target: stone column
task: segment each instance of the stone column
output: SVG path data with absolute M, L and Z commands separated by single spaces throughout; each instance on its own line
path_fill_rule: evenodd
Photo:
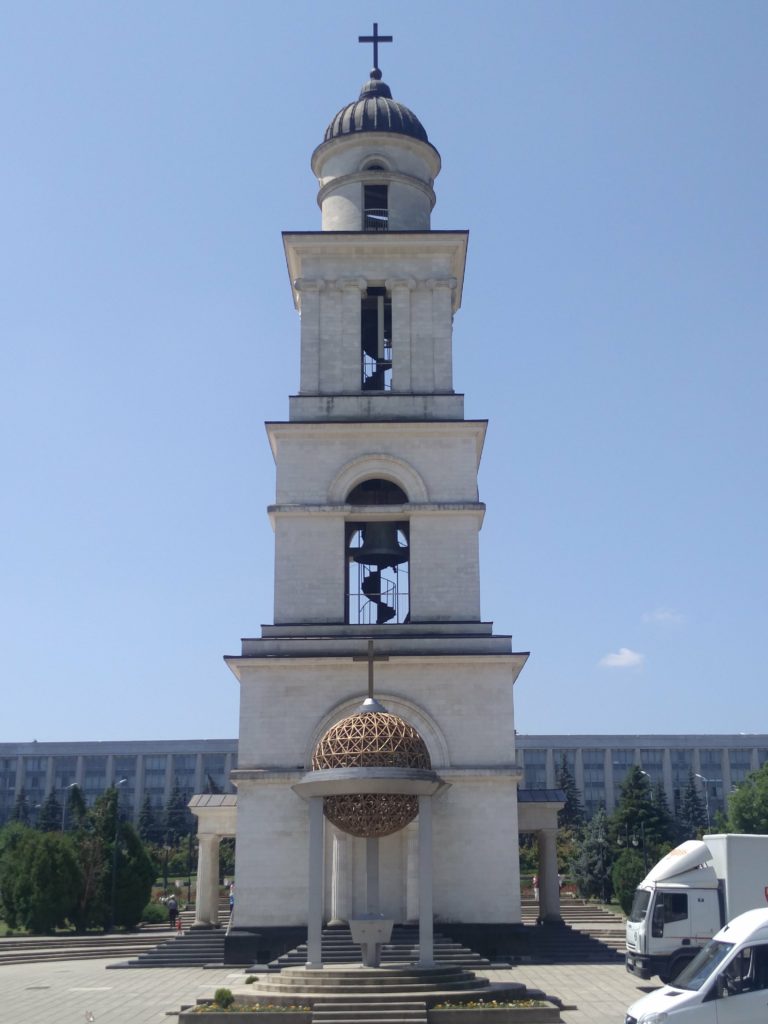
M 367 282 L 364 277 L 339 280 L 338 285 L 341 290 L 341 324 L 340 353 L 341 360 L 340 371 L 340 390 L 351 392 L 359 392 L 361 388 L 362 373 L 361 326 L 361 309 L 362 295 L 367 291 Z
M 218 905 L 219 853 L 220 836 L 203 834 L 198 836 L 199 846 L 195 921 L 193 927 L 198 928 L 212 928 L 218 926 Z
M 562 923 L 560 908 L 560 894 L 558 876 L 556 841 L 556 829 L 543 829 L 538 832 L 539 852 L 539 918 L 542 923 Z
M 300 296 L 301 329 L 300 334 L 301 339 L 300 376 L 300 393 L 316 393 L 319 389 L 320 317 L 320 295 L 324 282 L 320 280 L 299 279 L 294 284 Z
M 452 392 L 452 324 L 453 320 L 452 303 L 453 292 L 458 282 L 452 277 L 445 279 L 437 279 L 429 282 L 433 289 L 433 308 L 432 313 L 434 348 L 434 389 L 439 392 Z
M 324 872 L 323 856 L 324 852 L 324 837 L 323 798 L 318 795 L 309 798 L 309 853 L 308 876 L 308 909 L 307 968 L 322 968 L 322 931 Z
M 418 816 L 419 830 L 419 930 L 420 966 L 430 966 L 434 964 L 433 920 L 432 834 L 432 800 L 430 796 L 419 795 L 419 812 Z
M 379 838 L 366 838 L 366 914 L 379 914 L 380 910 L 379 889 Z
M 419 875 L 418 852 L 418 829 L 414 822 L 407 827 L 405 837 L 406 849 L 406 919 L 410 922 L 418 921 L 419 912 Z
M 390 294 L 392 306 L 392 353 L 393 359 L 392 382 L 392 390 L 406 392 L 411 390 L 411 290 L 416 284 L 412 278 L 386 280 L 386 287 Z
M 328 924 L 335 925 L 346 924 L 351 914 L 351 879 L 349 867 L 349 836 L 341 832 L 337 832 L 333 835 L 332 846 L 331 892 L 331 918 Z

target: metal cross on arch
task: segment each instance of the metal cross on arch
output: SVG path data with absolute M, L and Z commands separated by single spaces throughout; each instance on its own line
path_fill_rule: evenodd
M 368 699 L 374 699 L 374 661 L 389 661 L 389 656 L 374 653 L 374 640 L 368 640 L 366 655 L 354 655 L 352 661 L 364 661 L 368 663 Z
M 373 43 L 373 61 L 374 69 L 379 70 L 378 61 L 378 47 L 379 43 L 387 43 L 393 41 L 393 36 L 378 35 L 378 23 L 373 23 L 373 34 L 369 36 L 359 36 L 357 40 L 361 43 Z

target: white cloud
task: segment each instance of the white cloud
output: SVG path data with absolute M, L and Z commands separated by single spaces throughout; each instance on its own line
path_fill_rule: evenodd
M 685 622 L 685 615 L 672 608 L 666 607 L 660 607 L 652 611 L 642 614 L 642 621 L 648 623 L 676 625 Z
M 609 653 L 599 660 L 600 667 L 613 668 L 626 668 L 637 667 L 643 664 L 645 656 L 624 646 L 614 653 Z

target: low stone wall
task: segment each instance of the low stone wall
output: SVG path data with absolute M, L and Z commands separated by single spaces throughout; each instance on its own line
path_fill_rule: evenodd
M 312 1011 L 234 1011 L 207 1010 L 199 1013 L 187 1010 L 181 1012 L 178 1017 L 179 1024 L 312 1024 Z
M 481 1008 L 454 1008 L 438 1010 L 428 1009 L 428 1024 L 557 1024 L 562 1021 L 558 1008 L 552 1004 L 538 1007 Z M 313 1014 L 308 1011 L 234 1011 L 224 1012 L 211 1009 L 203 1012 L 183 1011 L 178 1015 L 179 1024 L 257 1024 L 311 1024 Z

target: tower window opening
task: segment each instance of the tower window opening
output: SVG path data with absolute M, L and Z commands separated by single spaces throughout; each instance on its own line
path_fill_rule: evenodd
M 361 386 L 362 390 L 390 390 L 392 385 L 392 318 L 391 299 L 384 288 L 370 286 L 362 299 L 361 314 L 361 345 L 362 375 Z
M 388 231 L 389 227 L 388 198 L 388 186 L 383 184 L 365 184 L 363 188 L 363 231 L 368 232 L 379 232 Z
M 362 482 L 349 493 L 346 500 L 348 504 L 357 505 L 397 505 L 407 503 L 408 498 L 405 492 L 396 484 L 388 480 L 373 478 Z
M 347 528 L 347 623 L 363 625 L 401 624 L 408 621 L 409 546 L 407 522 L 372 521 L 348 523 Z

